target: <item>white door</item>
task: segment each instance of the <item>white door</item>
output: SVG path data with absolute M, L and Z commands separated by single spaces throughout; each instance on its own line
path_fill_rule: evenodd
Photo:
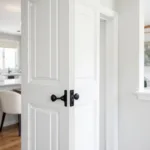
M 97 12 L 90 8 L 81 6 L 82 5 L 71 5 L 68 0 L 22 0 L 22 70 L 23 74 L 22 81 L 22 98 L 23 102 L 22 109 L 22 150 L 98 150 L 98 137 L 99 133 L 98 126 L 99 115 L 98 111 L 99 103 L 98 105 L 99 81 L 98 77 L 99 75 L 99 67 L 98 62 L 99 54 L 98 50 L 99 32 L 98 30 L 99 26 L 99 20 L 97 20 Z M 70 91 L 73 90 L 81 96 L 77 101 L 70 103 Z M 59 98 L 64 95 L 65 89 L 67 93 L 67 102 L 64 103 L 65 98 L 54 101 L 50 100 L 53 94 Z M 53 95 L 53 100 L 56 98 Z M 70 9 L 73 6 L 74 8 Z
M 23 84 L 22 89 L 23 104 L 22 127 L 22 150 L 69 150 L 69 107 L 64 106 L 64 102 L 60 100 L 53 102 L 51 100 L 52 93 L 58 97 L 64 96 L 64 90 L 68 90 L 69 86 L 69 72 L 68 41 L 68 28 L 66 25 L 68 13 L 64 10 L 68 9 L 65 0 L 62 1 L 58 0 L 22 0 L 22 60 L 22 69 L 23 75 L 22 80 Z
M 99 13 L 93 8 L 89 7 L 76 3 L 75 8 L 75 25 L 74 27 L 75 31 L 74 33 L 75 37 L 74 42 L 74 66 L 75 64 L 74 73 L 74 86 L 75 92 L 79 93 L 80 97 L 79 101 L 75 101 L 74 114 L 74 123 L 75 131 L 74 129 L 75 137 L 75 150 L 99 150 L 98 145 L 99 129 L 99 68 L 99 33 L 100 31 L 99 26 L 100 28 L 99 19 L 100 21 Z

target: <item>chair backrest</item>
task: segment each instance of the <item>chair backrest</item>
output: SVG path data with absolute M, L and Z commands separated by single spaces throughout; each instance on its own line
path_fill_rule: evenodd
M 11 91 L 0 91 L 0 95 L 1 107 L 2 111 L 9 114 L 21 114 L 21 95 L 15 92 Z

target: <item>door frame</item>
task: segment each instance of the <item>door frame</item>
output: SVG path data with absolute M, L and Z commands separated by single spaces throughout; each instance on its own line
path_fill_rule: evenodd
M 102 19 L 106 20 L 106 46 L 105 51 L 106 49 L 105 56 L 105 69 L 106 67 L 105 73 L 106 77 L 105 78 L 105 93 L 104 91 L 105 99 L 105 130 L 105 141 L 104 146 L 105 144 L 105 150 L 118 150 L 118 16 L 117 12 L 103 6 L 100 6 L 100 19 Z M 100 142 L 101 144 L 101 140 L 100 138 Z

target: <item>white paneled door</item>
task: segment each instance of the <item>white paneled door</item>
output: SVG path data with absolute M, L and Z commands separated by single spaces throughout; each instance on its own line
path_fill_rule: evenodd
M 99 14 L 93 8 L 84 6 L 76 3 L 71 3 L 71 0 L 22 0 L 22 70 L 23 74 L 22 81 L 22 98 L 23 102 L 22 109 L 22 150 L 98 150 L 98 143 L 99 132 L 98 128 L 99 124 L 99 53 Z

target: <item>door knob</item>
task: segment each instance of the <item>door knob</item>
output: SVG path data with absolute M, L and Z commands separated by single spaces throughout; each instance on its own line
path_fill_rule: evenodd
M 79 99 L 79 94 L 77 93 L 74 94 L 74 99 L 77 100 Z
M 74 90 L 70 90 L 70 105 L 71 107 L 74 106 L 74 100 L 78 100 L 79 98 L 80 97 L 78 93 L 75 93 L 74 95 Z
M 56 100 L 62 100 L 63 102 L 64 98 L 65 100 L 64 95 L 61 97 L 56 97 L 56 95 L 52 95 L 51 98 L 51 99 L 54 103 Z
M 51 99 L 54 103 L 57 99 L 58 98 L 54 95 L 53 96 L 52 94 Z
M 67 107 L 67 90 L 65 90 L 64 93 L 64 95 L 60 97 L 57 97 L 57 96 L 53 94 L 52 96 L 51 94 L 51 98 L 52 102 L 56 102 L 54 101 L 59 100 L 64 101 L 64 106 Z

